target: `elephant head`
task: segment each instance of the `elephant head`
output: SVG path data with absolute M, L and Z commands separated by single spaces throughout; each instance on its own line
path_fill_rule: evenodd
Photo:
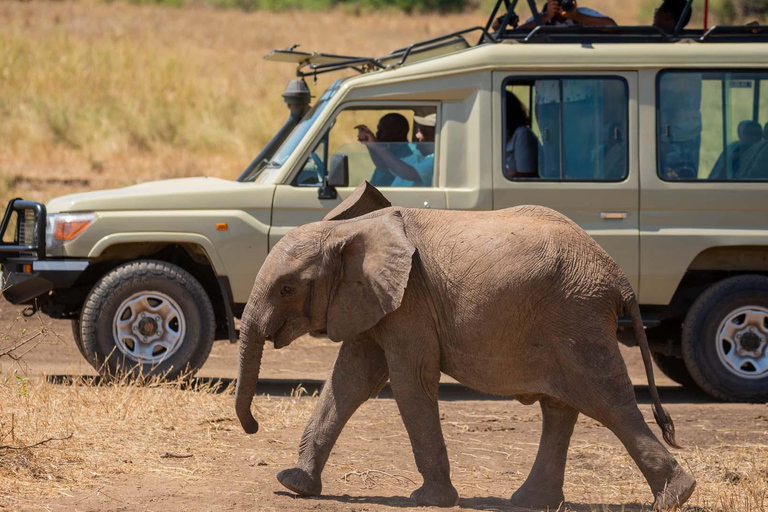
M 251 414 L 251 403 L 255 393 L 265 340 L 271 340 L 276 348 L 282 348 L 298 337 L 313 331 L 325 330 L 332 341 L 342 341 L 370 329 L 386 315 L 399 307 L 408 281 L 415 247 L 406 236 L 402 216 L 397 210 L 386 210 L 373 214 L 341 221 L 323 221 L 303 226 L 289 232 L 272 250 L 261 268 L 242 316 L 240 338 L 240 362 L 236 392 L 236 413 L 246 433 L 257 433 L 258 423 Z M 342 211 L 355 211 L 355 205 L 348 205 Z M 366 193 L 352 200 L 369 199 Z M 381 208 L 381 201 L 371 203 Z

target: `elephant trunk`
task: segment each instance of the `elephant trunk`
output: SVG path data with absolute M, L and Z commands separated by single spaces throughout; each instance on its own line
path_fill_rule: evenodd
M 240 353 L 239 368 L 235 396 L 235 403 L 236 413 L 245 432 L 252 435 L 257 432 L 259 427 L 258 423 L 251 413 L 251 404 L 256 391 L 260 367 L 265 341 L 264 336 L 253 334 L 254 328 L 245 324 L 240 337 Z

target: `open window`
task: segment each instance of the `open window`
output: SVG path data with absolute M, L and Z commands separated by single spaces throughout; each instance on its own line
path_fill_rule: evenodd
M 354 187 L 367 180 L 377 187 L 432 187 L 434 182 L 435 158 L 435 141 L 437 129 L 437 108 L 433 106 L 354 106 L 345 109 L 338 113 L 330 127 L 309 156 L 293 182 L 294 186 L 318 186 L 327 172 L 328 164 L 334 154 L 347 155 L 349 167 L 349 186 Z
M 663 71 L 657 77 L 657 137 L 658 173 L 662 179 L 673 181 L 683 180 L 734 181 L 768 181 L 768 71 L 719 71 Z
M 626 178 L 628 171 L 628 88 L 625 79 L 617 77 L 590 77 L 577 77 L 514 78 L 505 82 L 503 94 L 504 144 L 504 173 L 508 179 L 530 179 L 568 181 L 619 181 Z

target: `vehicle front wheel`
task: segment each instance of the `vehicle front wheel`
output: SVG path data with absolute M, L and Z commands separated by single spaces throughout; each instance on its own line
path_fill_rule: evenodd
M 151 376 L 159 375 L 171 380 L 182 375 L 191 375 L 201 367 L 209 355 L 214 339 L 215 318 L 211 302 L 201 284 L 186 270 L 167 262 L 151 260 L 141 260 L 119 266 L 103 277 L 93 288 L 86 299 L 80 319 L 80 331 L 83 350 L 87 359 L 101 374 L 112 375 L 126 374 Z
M 685 364 L 699 387 L 714 397 L 729 401 L 768 402 L 768 277 L 755 275 L 745 275 L 726 279 L 711 286 L 694 303 L 687 315 L 683 327 L 682 347 Z

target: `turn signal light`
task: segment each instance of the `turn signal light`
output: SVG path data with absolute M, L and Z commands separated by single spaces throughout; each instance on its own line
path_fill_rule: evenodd
M 219 231 L 224 231 L 228 230 L 228 224 L 224 222 L 222 222 L 216 224 L 216 230 Z
M 91 224 L 91 220 L 83 220 L 75 221 L 57 223 L 54 233 L 54 239 L 62 241 L 66 241 L 74 239 L 79 235 Z
M 54 247 L 71 241 L 81 236 L 98 217 L 97 213 L 60 213 L 56 214 L 49 214 L 47 217 L 46 242 L 46 247 Z
M 24 263 L 23 268 L 24 273 L 29 274 L 33 273 L 32 272 L 32 265 L 30 264 L 25 264 Z

